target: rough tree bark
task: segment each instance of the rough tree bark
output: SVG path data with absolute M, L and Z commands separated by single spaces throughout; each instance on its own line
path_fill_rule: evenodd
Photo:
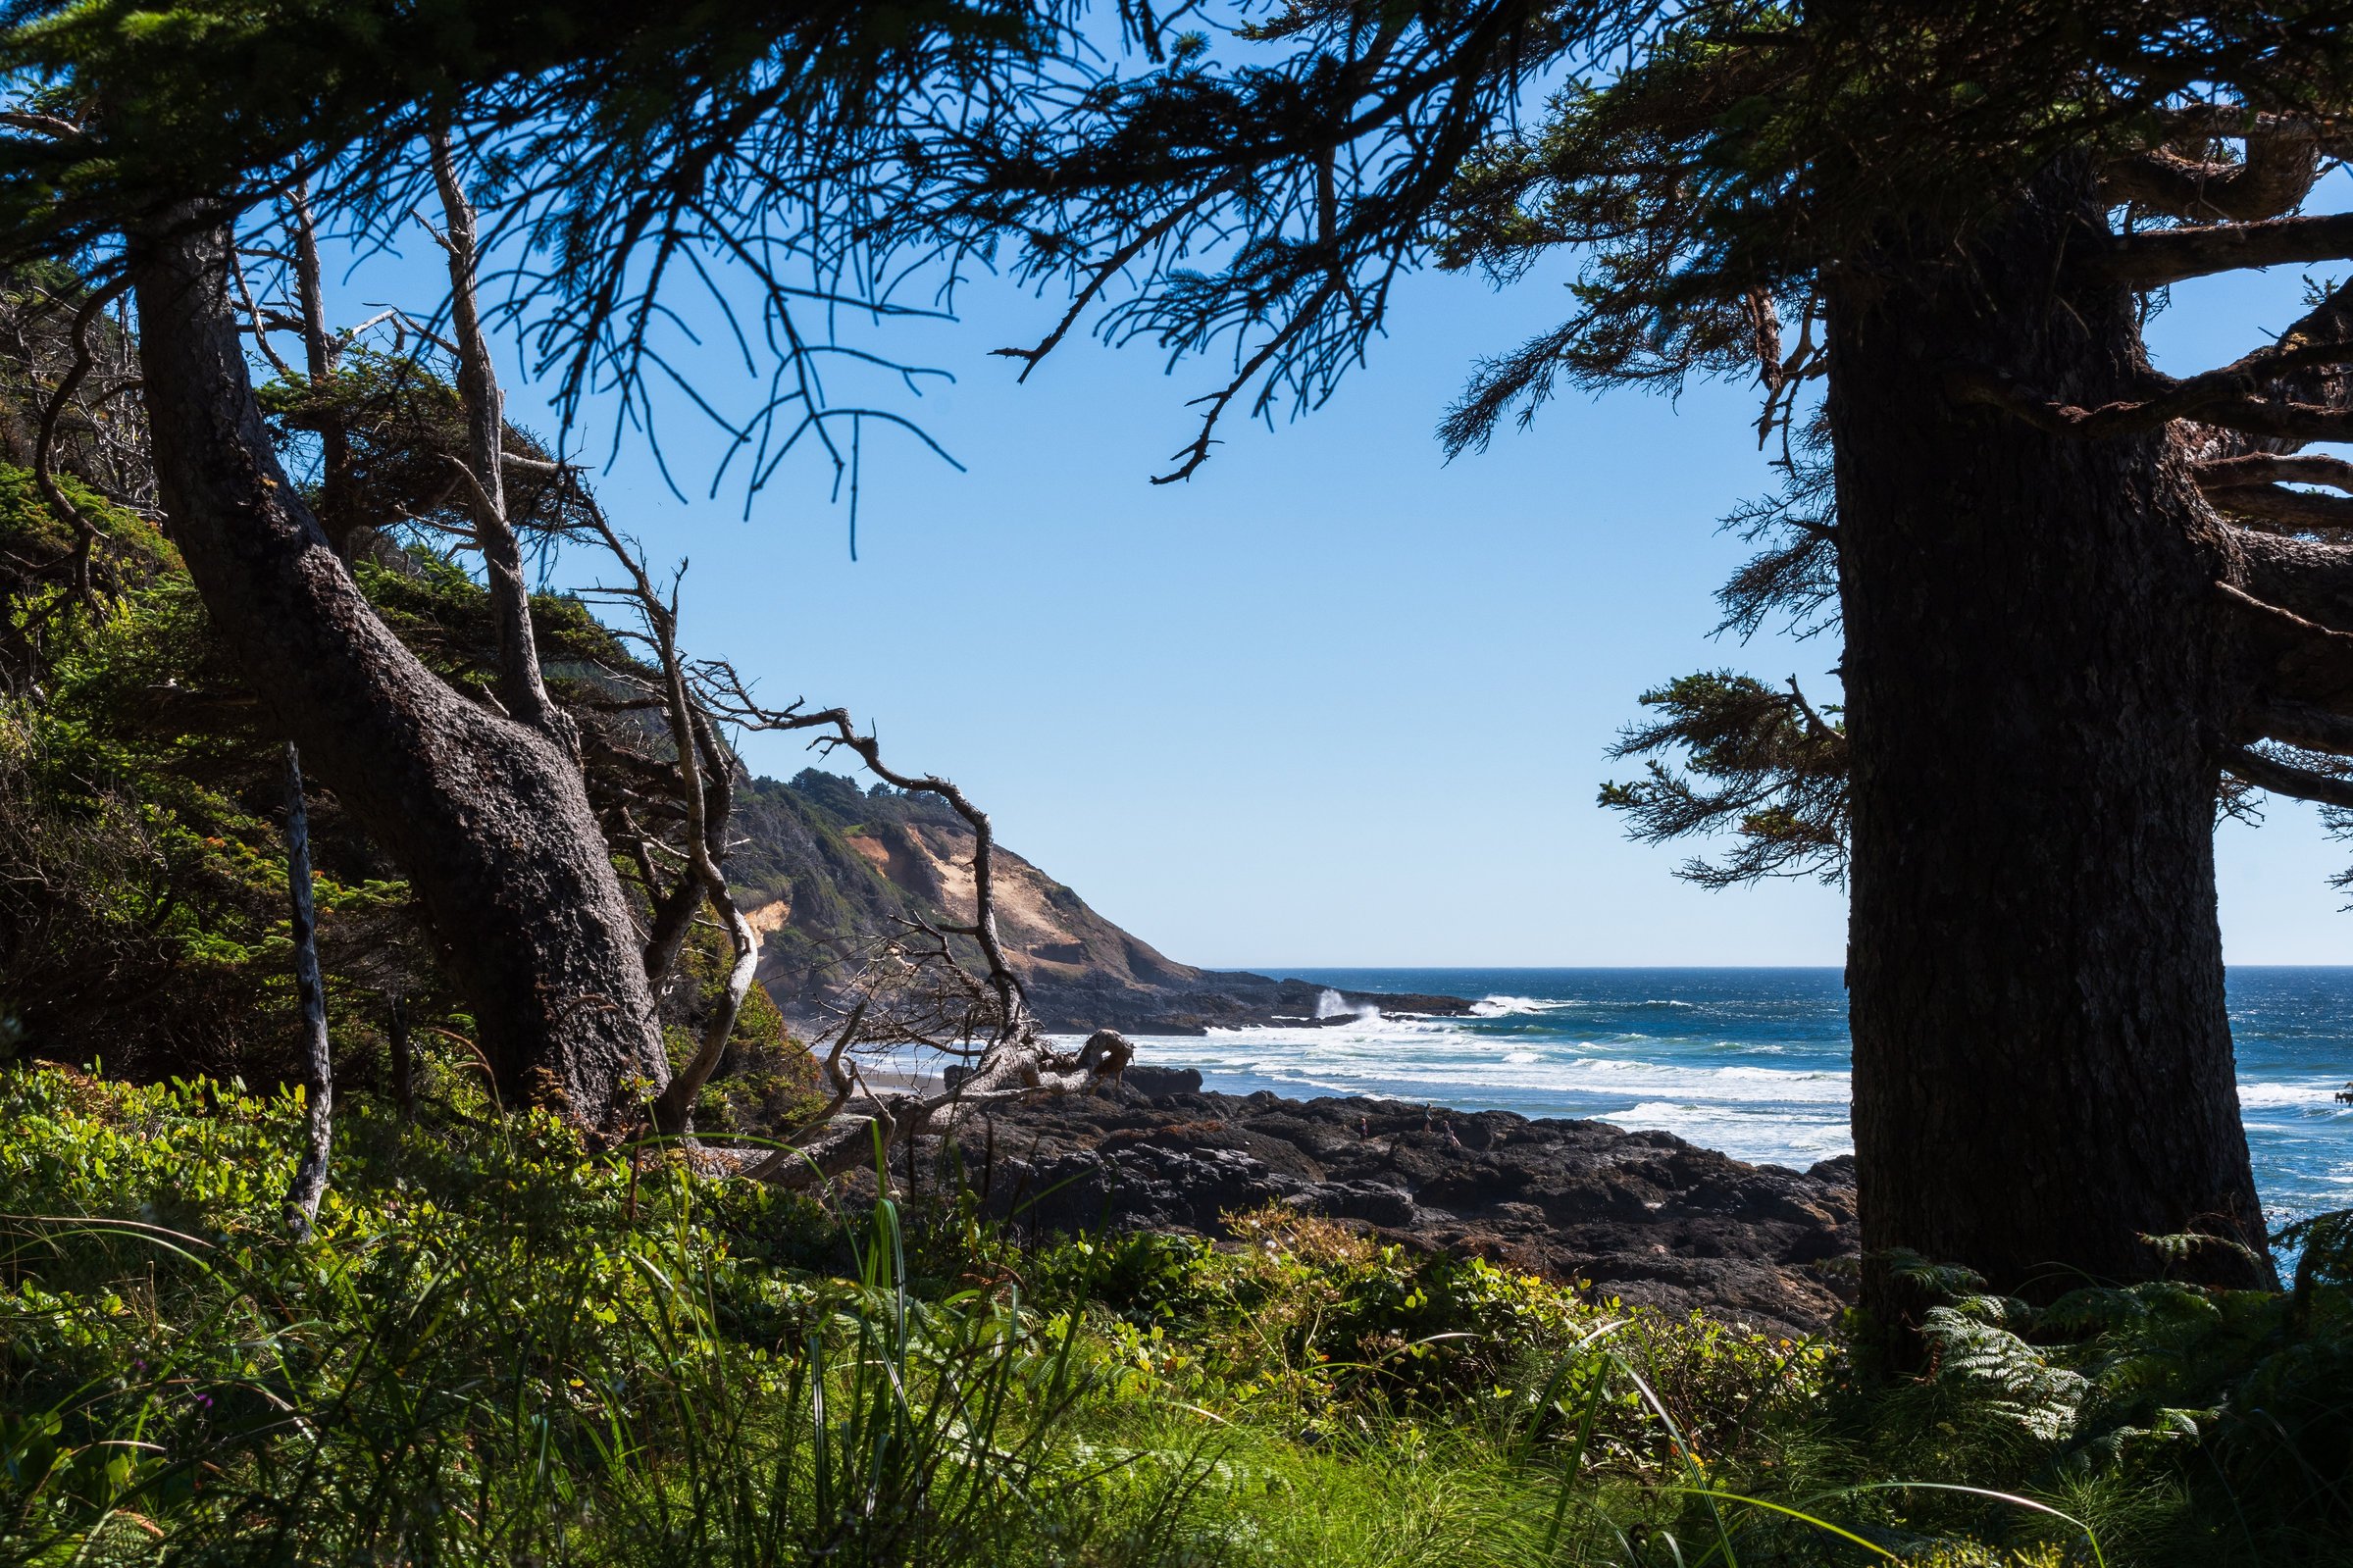
M 415 1118 L 413 1049 L 405 996 L 396 990 L 386 995 L 386 1027 L 393 1097 L 402 1122 L 413 1122 Z
M 2248 655 L 2214 587 L 2239 571 L 2232 533 L 2203 502 L 2179 444 L 2163 426 L 2096 441 L 2051 432 L 1954 394 L 1982 366 L 2085 410 L 2142 397 L 2149 381 L 2131 297 L 2121 283 L 2062 271 L 2070 238 L 2106 228 L 2088 161 L 2045 177 L 2001 228 L 1956 253 L 1912 254 L 1898 238 L 1843 276 L 1832 305 L 1831 378 L 1852 786 L 1851 994 L 1860 1207 L 1867 1250 L 1899 1246 L 1978 1269 L 2001 1290 L 2047 1294 L 2095 1277 L 2148 1278 L 2161 1262 L 2139 1236 L 2200 1230 L 2262 1250 L 2263 1229 L 2235 1090 L 2212 862 L 2222 743 L 2249 690 Z M 2185 1271 L 2214 1285 L 2271 1284 L 2271 1265 L 2218 1244 L 2197 1249 Z
M 609 1119 L 630 1079 L 668 1080 L 629 910 L 575 765 L 542 735 L 471 703 L 438 680 L 380 623 L 273 455 L 255 400 L 229 297 L 229 233 L 214 215 L 183 212 L 133 236 L 129 248 L 141 328 L 140 350 L 160 486 L 172 532 L 217 628 L 237 651 L 275 722 L 299 744 L 309 772 L 341 799 L 401 868 L 421 900 L 508 1103 L 561 1098 L 572 1114 L 592 1125 Z

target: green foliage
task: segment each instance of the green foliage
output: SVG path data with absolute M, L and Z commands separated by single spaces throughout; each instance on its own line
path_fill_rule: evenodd
M 0 1009 L 20 1020 L 30 1048 L 63 1060 L 105 1059 L 116 1071 L 148 1077 L 241 1071 L 274 1080 L 293 1004 L 283 836 L 281 750 L 257 729 L 257 703 L 216 638 L 193 585 L 174 569 L 51 636 L 44 652 L 45 702 L 9 703 L 0 713 L 0 852 L 11 873 L 0 886 Z M 406 891 L 330 801 L 314 809 L 315 898 L 331 993 L 345 1022 L 362 992 L 392 986 L 430 1002 L 431 970 L 408 916 Z
M 1040 1302 L 1092 1306 L 1110 1340 L 1150 1384 L 1193 1396 L 1297 1408 L 1321 1428 L 1371 1411 L 1515 1428 L 1531 1442 L 1560 1439 L 1606 1382 L 1589 1446 L 1596 1460 L 1642 1473 L 1667 1463 L 1674 1444 L 1719 1456 L 1739 1450 L 1772 1410 L 1791 1408 L 1818 1390 L 1828 1351 L 1706 1319 L 1628 1311 L 1615 1300 L 1469 1258 L 1407 1252 L 1278 1205 L 1230 1219 L 1244 1242 L 1225 1249 L 1197 1237 L 1128 1234 L 1067 1241 L 1029 1260 L 1027 1277 Z M 1670 1438 L 1628 1369 L 1638 1372 L 1681 1436 Z
M 1060 1539 L 1106 1561 L 1154 1561 L 1172 1523 L 1166 1495 L 1187 1473 L 1072 1462 L 1067 1425 L 1094 1381 L 1068 1331 L 1051 1339 L 1012 1306 L 968 1295 L 919 1302 L 905 1291 L 893 1206 L 878 1206 L 852 1279 L 816 1279 L 765 1260 L 839 1229 L 807 1203 L 742 1184 L 702 1185 L 666 1160 L 639 1174 L 622 1157 L 595 1158 L 544 1112 L 486 1124 L 479 1096 L 451 1087 L 470 1117 L 421 1132 L 360 1103 L 338 1111 L 336 1175 L 310 1243 L 279 1241 L 269 1214 L 292 1168 L 298 1107 L 202 1085 L 139 1089 L 44 1071 L 0 1079 L 8 1124 L 29 1135 L 0 1147 L 0 1178 L 36 1222 L 17 1221 L 0 1294 L 0 1367 L 9 1414 L 0 1483 L 0 1556 L 42 1564 L 152 1546 L 219 1561 L 470 1560 L 527 1552 L 639 1562 L 993 1561 Z M 1049 1467 L 1071 1470 L 1069 1489 L 1040 1486 Z
M 880 782 L 862 788 L 856 779 L 805 767 L 782 787 L 829 813 L 833 825 L 847 830 L 875 822 L 923 822 L 966 831 L 964 820 L 938 796 L 921 790 L 899 790 Z M 768 781 L 769 792 L 777 792 L 774 781 Z
M 1778 693 L 1750 677 L 1722 671 L 1691 675 L 1641 695 L 1642 705 L 1664 711 L 1663 720 L 1624 730 L 1610 755 L 1615 760 L 1678 747 L 1688 753 L 1687 773 L 1680 775 L 1654 757 L 1646 763 L 1648 777 L 1631 783 L 1605 783 L 1599 803 L 1627 814 L 1629 837 L 1654 844 L 1692 834 L 1735 830 L 1739 842 L 1720 864 L 1693 859 L 1677 875 L 1709 886 L 1722 886 L 1776 876 L 1816 875 L 1826 883 L 1844 878 L 1848 749 L 1843 725 L 1815 712 L 1795 688 Z
M 824 1103 L 817 1090 L 817 1064 L 805 1044 L 790 1036 L 782 1013 L 764 986 L 755 983 L 743 995 L 717 1071 L 696 1101 L 696 1128 L 708 1133 L 743 1133 L 793 1128 L 805 1120 Z M 733 953 L 719 932 L 698 926 L 691 935 L 682 955 L 682 973 L 673 1001 L 683 1001 L 684 1026 L 669 1029 L 674 1068 L 692 1056 L 707 1013 L 724 997 Z
M 42 682 L 50 659 L 92 633 L 93 611 L 72 591 L 70 562 L 77 544 L 76 529 L 41 497 L 31 470 L 0 461 L 0 678 L 19 689 Z M 104 499 L 72 473 L 58 472 L 52 476 L 61 492 L 101 534 L 92 549 L 92 567 L 99 580 L 122 589 L 137 589 L 181 570 L 178 552 L 148 521 Z
M 849 1209 L 692 1174 L 658 1146 L 594 1153 L 543 1111 L 498 1116 L 465 1051 L 428 1040 L 420 1066 L 421 1121 L 405 1125 L 365 1093 L 339 1100 L 333 1176 L 313 1241 L 283 1241 L 275 1213 L 301 1137 L 298 1100 L 213 1083 L 129 1087 L 44 1067 L 0 1073 L 0 1183 L 11 1195 L 0 1263 L 0 1556 L 12 1561 L 556 1561 L 586 1563 L 1498 1564 L 1907 1561 L 1951 1565 L 2342 1562 L 2346 1290 L 2322 1255 L 2303 1299 L 2161 1285 L 2077 1292 L 2037 1310 L 1973 1294 L 1966 1276 L 1916 1268 L 1954 1292 L 1930 1331 L 1947 1349 L 1932 1378 L 1875 1384 L 1826 1341 L 1790 1342 L 1705 1318 L 1649 1312 L 1473 1260 L 1407 1254 L 1280 1207 L 1233 1218 L 1240 1241 L 1143 1236 L 1073 1239 L 1024 1254 L 980 1223 L 969 1191 Z
M 2204 1450 L 2208 1478 L 2276 1528 L 2318 1529 L 2353 1526 L 2353 1511 L 2335 1480 L 2353 1473 L 2353 1305 L 2341 1282 L 2289 1292 L 2225 1291 L 2161 1281 L 2073 1290 L 2043 1307 L 1974 1294 L 1929 1310 L 1922 1332 L 1940 1351 L 1940 1376 L 1984 1391 L 1988 1404 L 2048 1444 L 2054 1468 L 2087 1474 L 2113 1471 L 2144 1451 L 2177 1443 Z
M 0 545 L 17 554 L 45 559 L 61 555 L 74 546 L 74 532 L 69 523 L 54 512 L 37 492 L 31 471 L 11 465 L 0 465 Z M 74 497 L 79 505 L 87 492 Z
M 731 268 L 751 273 L 785 375 L 762 413 L 766 452 L 827 415 L 813 371 L 831 332 L 789 312 L 864 297 L 892 313 L 890 265 L 876 273 L 874 208 L 894 196 L 908 132 L 929 123 L 941 92 L 971 104 L 1016 95 L 1036 65 L 1071 37 L 1062 8 L 987 0 L 708 4 L 647 9 L 568 3 L 487 8 L 458 0 L 284 0 L 155 7 L 138 0 L 33 0 L 6 12 L 0 58 L 12 99 L 37 103 L 71 131 L 63 140 L 20 132 L 0 144 L 0 262 L 105 254 L 128 228 L 180 200 L 220 200 L 233 210 L 267 200 L 307 177 L 326 228 L 388 241 L 416 201 L 424 131 L 440 122 L 477 155 L 484 208 L 509 207 L 524 244 L 511 281 L 539 371 L 553 371 L 569 413 L 592 387 L 637 406 L 674 366 L 647 337 L 677 320 L 653 292 L 664 278 Z M 764 333 L 743 321 L 746 349 Z
M 1450 445 L 1478 444 L 1509 409 L 1533 410 L 1562 379 L 1586 388 L 1630 383 L 1677 387 L 1692 374 L 1746 377 L 1759 367 L 1757 301 L 1781 297 L 1789 321 L 1807 314 L 1819 274 L 1884 243 L 1920 257 L 2016 205 L 2030 180 L 2059 162 L 2165 141 L 2158 112 L 2193 100 L 2334 112 L 2353 86 L 2339 5 L 2189 6 L 2037 0 L 1953 6 L 1895 0 L 1831 8 L 1764 6 L 1720 0 L 1678 10 L 1648 34 L 1621 71 L 1571 80 L 1538 117 L 1503 127 L 1461 170 L 1444 204 L 1443 262 L 1517 277 L 1540 251 L 1565 245 L 1581 252 L 1576 317 L 1488 367 L 1446 426 Z
M 479 688 L 488 686 L 497 660 L 487 592 L 454 563 L 424 554 L 412 557 L 409 570 L 396 572 L 364 561 L 354 571 L 371 604 L 389 629 L 438 674 L 458 684 Z M 535 636 L 543 664 L 552 665 L 633 664 L 610 631 L 597 622 L 583 601 L 569 595 L 534 594 L 531 601 Z
M 181 569 L 179 552 L 151 522 L 105 499 L 73 474 L 53 475 L 60 490 L 105 533 L 108 551 L 121 569 L 146 575 Z M 75 541 L 71 526 L 41 497 L 32 470 L 11 463 L 0 463 L 0 547 L 20 556 L 44 556 L 69 550 Z
M 330 487 L 323 473 L 306 496 L 332 537 L 356 529 L 379 531 L 410 538 L 467 534 L 473 527 L 473 495 L 458 467 L 470 450 L 459 393 L 447 379 L 415 356 L 345 338 L 337 347 L 337 369 L 317 385 L 298 372 L 256 388 L 276 447 L 289 471 L 300 474 L 322 468 L 321 432 L 331 429 L 342 432 L 344 466 Z M 501 476 L 509 522 L 528 549 L 588 526 L 588 497 L 576 476 L 552 466 L 553 453 L 538 439 L 511 424 L 504 426 L 503 451 L 517 460 Z
M 1951 1477 L 1959 1466 L 1976 1485 L 2039 1497 L 2096 1524 L 2114 1561 L 2347 1562 L 2347 1496 L 2343 1483 L 2353 1464 L 2353 1300 L 2327 1255 L 2303 1270 L 2304 1289 L 2287 1292 L 2220 1290 L 2169 1281 L 2074 1290 L 2042 1306 L 1986 1294 L 1974 1274 L 1902 1253 L 1886 1262 L 1930 1298 L 1919 1329 L 1934 1357 L 1928 1377 L 1885 1383 L 1851 1375 L 1796 1442 L 1813 1453 L 1808 1467 L 1821 1484 L 1880 1487 L 1877 1505 L 1915 1521 L 2000 1541 L 1995 1505 L 1966 1496 L 1903 1491 L 1896 1483 Z M 2287 1243 L 2335 1229 L 2327 1215 L 2275 1240 Z
M 930 1239 L 935 1272 L 977 1264 L 916 1291 L 915 1246 L 891 1202 L 849 1228 L 803 1200 L 588 1152 L 542 1111 L 496 1122 L 458 1057 L 433 1052 L 427 1123 L 408 1128 L 362 1098 L 339 1109 L 335 1173 L 311 1242 L 278 1240 L 273 1210 L 299 1142 L 299 1105 L 208 1084 L 134 1088 L 44 1069 L 0 1077 L 0 1116 L 25 1135 L 0 1146 L 0 1172 L 18 1211 L 0 1283 L 0 1542 L 12 1560 L 64 1563 L 84 1552 L 316 1561 L 398 1552 L 422 1562 L 533 1552 L 572 1561 L 1204 1562 L 1509 1561 L 1543 1539 L 1559 1488 L 1485 1402 L 1398 1413 L 1374 1381 L 1333 1391 L 1316 1421 L 1257 1370 L 1221 1381 L 1137 1351 L 1157 1342 L 1066 1290 L 1090 1271 L 1151 1294 L 1143 1270 L 1081 1244 L 1030 1262 L 1053 1298 L 1026 1301 L 1000 1245 L 967 1229 Z M 1563 1291 L 1491 1271 L 1427 1268 L 1427 1291 L 1376 1255 L 1337 1291 L 1393 1328 L 1427 1328 L 1432 1303 L 1491 1338 L 1585 1312 Z M 1271 1233 L 1245 1254 L 1174 1249 L 1210 1277 L 1178 1291 L 1239 1334 L 1239 1300 L 1294 1324 L 1331 1295 L 1313 1262 L 1339 1243 L 1313 1227 Z M 830 1252 L 847 1275 L 804 1273 L 797 1262 Z M 1180 1377 L 1198 1415 L 1162 1397 Z

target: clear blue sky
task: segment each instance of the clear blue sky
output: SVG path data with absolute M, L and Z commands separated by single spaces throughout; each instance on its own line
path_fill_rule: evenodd
M 1712 641 L 1713 590 L 1747 551 L 1714 525 L 1732 502 L 1769 487 L 1748 389 L 1695 385 L 1677 404 L 1629 393 L 1562 400 L 1484 453 L 1444 465 L 1432 429 L 1476 360 L 1554 324 L 1568 306 L 1558 270 L 1498 293 L 1473 277 L 1420 277 L 1401 289 L 1389 337 L 1322 411 L 1273 430 L 1234 421 L 1217 457 L 1185 485 L 1147 484 L 1193 430 L 1185 401 L 1217 385 L 1216 364 L 1188 363 L 1167 378 L 1154 351 L 1069 340 L 1023 387 L 994 347 L 1036 341 L 1062 308 L 987 278 L 959 294 L 957 323 L 899 323 L 861 340 L 954 374 L 916 401 L 876 386 L 967 466 L 959 475 L 904 436 L 867 428 L 857 562 L 845 550 L 846 517 L 815 466 L 778 482 L 743 521 L 740 490 L 681 506 L 633 443 L 598 489 L 660 564 L 688 554 L 685 634 L 694 652 L 731 657 L 772 699 L 846 705 L 879 730 L 894 767 L 951 776 L 994 815 L 1001 839 L 1175 959 L 1211 966 L 1839 964 L 1844 956 L 1844 895 L 1807 881 L 1706 893 L 1669 875 L 1684 850 L 1635 847 L 1594 801 L 1608 744 L 1647 685 L 1698 668 L 1727 665 L 1835 701 L 1833 642 Z M 2353 963 L 2353 922 L 2324 879 L 2353 857 L 2322 837 L 2312 807 L 2275 799 L 2262 831 L 2225 825 L 2219 845 L 2225 950 L 2232 963 Z M 2163 367 L 2181 373 L 2227 361 L 2293 319 L 2300 281 L 2286 273 L 2181 288 L 2151 333 Z M 421 245 L 406 266 L 377 261 L 346 280 L 337 310 L 393 297 L 426 312 L 440 298 Z M 787 739 L 752 737 L 744 749 L 755 768 L 785 778 L 812 760 Z M 745 391 L 741 360 L 716 343 L 688 360 L 723 391 Z M 672 464 L 697 497 L 713 448 L 681 428 Z M 509 357 L 510 416 L 549 425 Z M 2352 207 L 2339 175 L 2312 210 Z

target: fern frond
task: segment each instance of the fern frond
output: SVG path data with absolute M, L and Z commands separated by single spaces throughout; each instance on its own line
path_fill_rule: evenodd
M 1951 1303 L 1950 1310 L 1997 1328 L 2011 1328 L 2022 1331 L 2032 1328 L 2037 1320 L 2036 1310 L 2019 1298 L 1984 1294 L 1962 1295 Z
M 1962 1265 L 1935 1263 L 1910 1248 L 1896 1247 L 1881 1253 L 1894 1277 L 1943 1296 L 1958 1297 L 1981 1291 L 1987 1282 L 1981 1275 Z
M 2212 1246 L 2234 1252 L 2252 1261 L 2263 1262 L 2261 1256 L 2250 1247 L 2234 1239 L 2195 1232 L 2186 1232 L 2161 1236 L 2135 1232 L 2138 1239 L 2154 1248 L 2170 1262 L 2186 1261 L 2198 1248 Z
M 2091 1381 L 2074 1369 L 2056 1365 L 2018 1335 L 1957 1307 L 1939 1306 L 1925 1312 L 1919 1332 L 1940 1349 L 1938 1378 L 1969 1385 L 1989 1395 L 1988 1407 L 2016 1421 L 2036 1438 L 2046 1441 L 2062 1440 L 2072 1429 Z M 2007 1312 L 2011 1303 L 2000 1297 L 1968 1297 L 1965 1304 L 1982 1311 L 1991 1302 Z

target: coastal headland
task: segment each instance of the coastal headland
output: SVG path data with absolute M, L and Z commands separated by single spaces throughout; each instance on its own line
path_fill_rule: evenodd
M 963 821 L 934 799 L 880 787 L 863 792 L 849 779 L 810 769 L 786 784 L 761 778 L 737 805 L 746 838 L 730 864 L 730 877 L 761 941 L 758 977 L 788 1020 L 814 1021 L 874 947 L 909 919 L 958 926 L 973 920 L 972 835 Z M 1469 1017 L 1475 1003 L 1456 996 L 1380 994 L 1338 990 L 1301 980 L 1206 970 L 1175 961 L 1091 908 L 1076 891 L 1001 844 L 995 851 L 995 904 L 1000 938 L 1034 1012 L 1049 1033 L 1084 1035 L 1107 1027 L 1132 1035 L 1202 1036 L 1210 1029 L 1343 1024 L 1371 1009 L 1430 1016 Z
M 1841 1306 L 1843 1282 L 1813 1266 L 1858 1248 L 1852 1159 L 1827 1161 L 1805 1172 L 1743 1163 L 1662 1132 L 1368 1098 L 1289 1099 L 1205 1092 L 1199 1072 L 1132 1065 L 1113 1095 L 1008 1107 L 959 1140 L 965 1171 L 996 1215 L 1031 1231 L 1153 1230 L 1226 1238 L 1226 1216 L 1281 1201 L 1411 1248 L 1479 1256 L 1560 1279 L 1590 1281 L 1597 1294 L 1803 1332 L 1824 1329 Z M 808 769 L 788 784 L 760 780 L 741 807 L 751 841 L 730 866 L 763 937 L 759 977 L 786 1016 L 815 1025 L 865 950 L 896 921 L 969 922 L 973 905 L 968 828 L 935 802 Z M 1476 1000 L 1453 995 L 1358 992 L 1303 980 L 1182 965 L 1091 908 L 1073 889 L 1000 845 L 996 858 L 997 917 L 1006 951 L 1046 1031 L 1058 1035 L 1202 1036 L 1214 1028 L 1348 1026 L 1365 1015 L 1469 1018 Z M 913 1161 L 918 1180 L 941 1168 L 940 1140 L 925 1138 Z

